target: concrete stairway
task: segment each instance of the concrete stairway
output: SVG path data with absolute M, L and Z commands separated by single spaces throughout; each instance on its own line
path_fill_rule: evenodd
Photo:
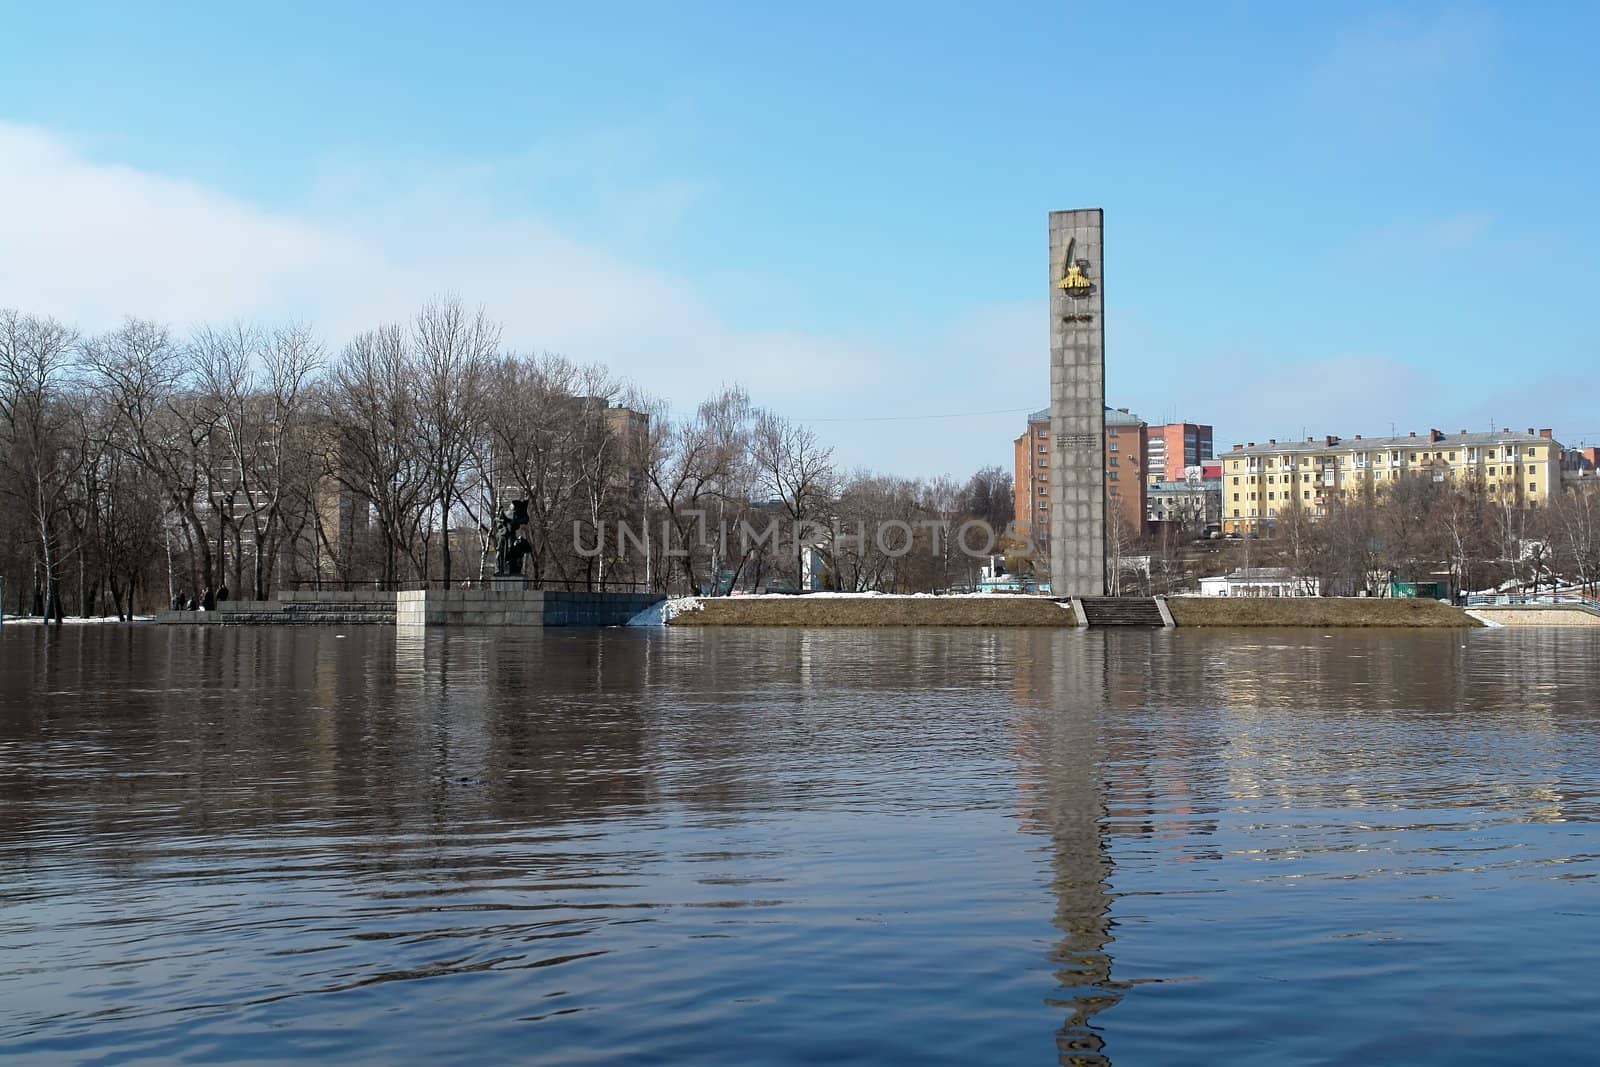
M 394 625 L 396 620 L 396 604 L 327 602 L 323 601 L 295 601 L 283 603 L 275 618 L 255 619 L 251 620 L 303 625 L 309 624 L 328 625 Z M 222 613 L 223 621 L 244 621 L 228 617 L 244 613 Z
M 1163 628 L 1171 626 L 1170 617 L 1163 610 L 1164 606 L 1155 597 L 1085 597 L 1078 599 L 1085 625 L 1091 628 L 1110 627 L 1130 627 Z

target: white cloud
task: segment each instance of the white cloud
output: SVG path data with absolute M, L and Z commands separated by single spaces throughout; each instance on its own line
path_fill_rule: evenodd
M 1459 253 L 1480 245 L 1490 236 L 1493 216 L 1485 212 L 1468 211 L 1442 217 L 1380 226 L 1358 238 L 1367 255 L 1380 258 L 1423 256 Z
M 826 391 L 840 381 L 867 385 L 890 357 L 849 339 L 782 331 L 739 330 L 724 323 L 692 285 L 572 239 L 538 216 L 504 217 L 490 213 L 461 183 L 417 181 L 374 200 L 371 186 L 345 186 L 346 200 L 321 189 L 315 216 L 271 211 L 200 184 L 114 163 L 94 161 L 52 132 L 0 121 L 0 305 L 55 315 L 86 330 L 105 329 L 130 314 L 167 321 L 182 329 L 206 320 L 299 317 L 314 321 L 335 346 L 363 328 L 407 316 L 438 292 L 457 292 L 504 323 L 506 344 L 529 350 L 553 350 L 584 361 L 598 361 L 681 404 L 691 403 L 723 381 L 742 380 L 758 395 L 802 396 Z M 675 185 L 662 194 L 680 200 L 691 193 Z
M 315 263 L 318 273 L 336 276 L 369 268 L 369 258 L 358 242 L 291 218 L 273 215 L 190 182 L 144 173 L 125 166 L 88 163 L 59 139 L 36 129 L 0 123 L 0 291 L 6 304 L 52 314 L 88 326 L 105 326 L 130 313 L 180 321 L 241 315 L 284 305 L 304 278 L 305 265 Z
M 334 346 L 361 329 L 407 316 L 437 292 L 457 292 L 503 322 L 506 345 L 599 362 L 686 407 L 727 381 L 744 381 L 757 401 L 794 416 L 813 417 L 842 462 L 907 474 L 964 474 L 986 463 L 1006 464 L 1023 417 L 1015 414 L 881 422 L 875 418 L 1041 407 L 1047 400 L 1048 361 L 1044 299 L 954 308 L 913 335 L 879 341 L 810 331 L 734 327 L 714 310 L 707 289 L 579 240 L 538 215 L 496 212 L 471 174 L 417 175 L 400 185 L 391 173 L 350 165 L 311 192 L 309 209 L 277 212 L 195 182 L 94 159 L 49 131 L 0 122 L 0 305 L 52 314 L 89 332 L 109 328 L 131 313 L 183 328 L 235 318 L 308 318 Z M 1258 353 L 1210 353 L 1201 361 L 1172 355 L 1195 349 L 1195 338 L 1162 336 L 1122 305 L 1112 325 L 1111 401 L 1155 421 L 1165 415 L 1231 422 L 1218 428 L 1229 440 L 1291 435 L 1301 427 L 1276 425 L 1288 411 L 1311 432 L 1381 432 L 1393 421 L 1410 430 L 1443 410 L 1471 411 L 1482 400 L 1457 382 L 1431 380 L 1410 365 L 1375 355 L 1346 355 L 1289 364 Z M 1452 250 L 1487 241 L 1488 217 L 1467 214 L 1381 235 L 1395 242 Z M 644 197 L 688 198 L 687 188 L 669 183 Z M 1506 398 L 1503 417 L 1515 418 L 1515 398 Z M 762 292 L 772 279 L 753 277 L 752 288 Z M 1180 395 L 1182 411 L 1164 411 Z
M 1409 127 L 1439 108 L 1447 93 L 1466 85 L 1471 78 L 1482 73 L 1491 56 L 1499 26 L 1485 13 L 1454 10 L 1427 15 L 1396 10 L 1365 18 L 1336 35 L 1329 50 L 1310 68 L 1308 85 L 1313 101 L 1326 111 L 1326 119 L 1346 118 L 1368 128 L 1393 132 Z

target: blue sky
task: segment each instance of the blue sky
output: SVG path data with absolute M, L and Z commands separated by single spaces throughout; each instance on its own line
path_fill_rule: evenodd
M 1180 417 L 1216 424 L 1219 444 L 1295 435 L 1550 425 L 1564 441 L 1600 443 L 1590 289 L 1597 277 L 1595 9 L 1589 6 L 1013 5 L 1001 7 L 906 5 L 382 5 L 165 6 L 8 4 L 0 88 L 0 304 L 50 312 L 92 331 L 134 312 L 185 326 L 231 317 L 314 319 L 335 348 L 356 330 L 405 315 L 432 292 L 455 291 L 505 321 L 507 344 L 603 362 L 685 407 L 726 381 L 746 381 L 759 403 L 816 422 L 844 462 L 915 474 L 964 473 L 1008 459 L 1020 414 L 862 422 L 866 419 L 1032 409 L 1046 400 L 1046 212 L 1088 205 L 1106 209 L 1107 398 L 1154 421 Z

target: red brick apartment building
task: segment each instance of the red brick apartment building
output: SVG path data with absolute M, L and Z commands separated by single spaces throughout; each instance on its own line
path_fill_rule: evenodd
M 1105 466 L 1108 522 L 1117 514 L 1134 537 L 1143 532 L 1147 503 L 1147 480 L 1143 472 L 1148 443 L 1147 424 L 1124 409 L 1105 409 Z M 1036 544 L 1047 545 L 1050 521 L 1049 483 L 1050 471 L 1049 409 L 1044 409 L 1030 414 L 1026 431 L 1014 441 L 1015 518 L 1019 535 L 1030 536 Z
M 1144 469 L 1147 483 L 1152 484 L 1162 481 L 1182 481 L 1187 467 L 1201 466 L 1214 460 L 1214 435 L 1212 426 L 1185 422 L 1148 426 Z

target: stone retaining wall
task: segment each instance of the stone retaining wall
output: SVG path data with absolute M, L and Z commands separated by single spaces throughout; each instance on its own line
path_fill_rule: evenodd
M 1503 626 L 1552 626 L 1571 627 L 1600 626 L 1600 616 L 1577 607 L 1554 605 L 1523 605 L 1515 607 L 1482 607 L 1469 609 L 1470 614 L 1487 622 Z
M 396 623 L 401 626 L 552 627 L 624 625 L 639 612 L 664 599 L 660 594 L 565 591 L 542 591 L 517 587 L 501 588 L 489 587 L 476 589 L 430 590 L 398 593 L 396 603 Z
M 1000 627 L 1072 627 L 1077 620 L 1069 604 L 1035 596 L 995 594 L 978 596 L 916 596 L 904 595 L 848 596 L 807 595 L 703 598 L 694 608 L 672 615 L 671 626 L 761 626 L 813 628 L 836 627 L 929 627 L 952 626 Z
M 1433 600 L 1400 598 L 1316 597 L 1278 598 L 1175 596 L 1166 602 L 1177 627 L 1282 627 L 1355 628 L 1378 627 L 1472 628 L 1482 624 L 1459 608 Z

